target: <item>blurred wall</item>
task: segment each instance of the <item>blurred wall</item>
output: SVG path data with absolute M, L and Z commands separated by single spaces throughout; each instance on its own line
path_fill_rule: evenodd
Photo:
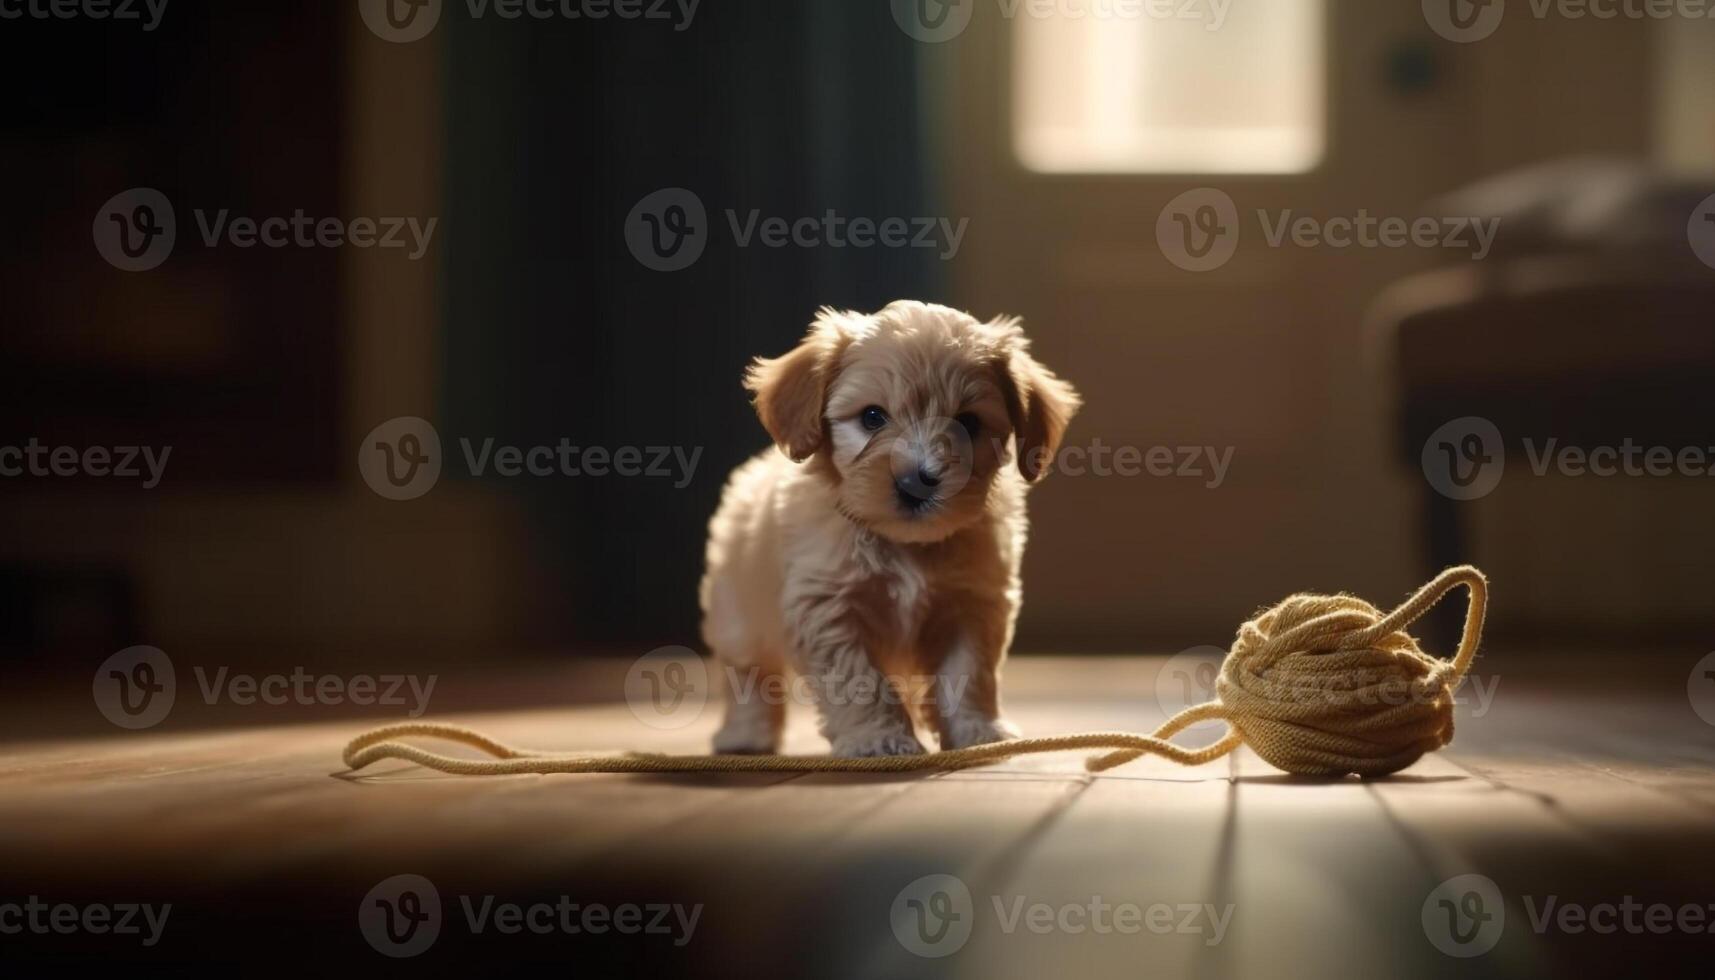
M 703 527 L 728 468 L 766 442 L 737 383 L 746 360 L 789 348 L 819 304 L 872 308 L 905 294 L 1025 319 L 1041 356 L 1087 395 L 1072 444 L 1232 450 L 1231 473 L 1214 489 L 1195 479 L 1053 477 L 1035 494 L 1021 650 L 1141 650 L 1220 642 L 1256 606 L 1302 588 L 1393 597 L 1423 577 L 1422 476 L 1399 464 L 1385 375 L 1364 323 L 1385 286 L 1439 261 L 1414 250 L 1246 250 L 1219 275 L 1198 277 L 1168 265 L 1152 238 L 1156 215 L 1181 191 L 1216 183 L 1251 208 L 1417 216 L 1435 196 L 1505 169 L 1587 152 L 1648 159 L 1683 173 L 1715 173 L 1709 24 L 1516 18 L 1484 44 L 1451 45 L 1430 35 L 1418 5 L 1329 0 L 1327 159 L 1312 173 L 1272 178 L 1045 176 L 1024 171 L 1008 143 L 1010 24 L 986 15 L 949 43 L 919 44 L 898 29 L 887 6 L 771 1 L 703 9 L 686 32 L 644 24 L 446 22 L 431 41 L 388 44 L 343 4 L 314 8 L 335 27 L 306 43 L 274 34 L 273 57 L 332 60 L 340 109 L 307 136 L 334 149 L 340 213 L 438 215 L 442 232 L 422 263 L 374 250 L 344 249 L 320 273 L 274 273 L 273 289 L 332 295 L 325 378 L 267 400 L 264 422 L 305 444 L 302 472 L 236 478 L 245 458 L 267 460 L 269 440 L 222 458 L 230 469 L 138 494 L 103 485 L 10 483 L 0 488 L 0 581 L 35 629 L 10 637 L 28 658 L 56 645 L 91 652 L 132 642 L 219 645 L 228 657 L 371 646 L 482 657 L 529 649 L 636 650 L 694 640 Z M 1624 634 L 1646 625 L 1707 622 L 1715 537 L 1705 489 L 1690 482 L 1570 483 L 1551 478 L 1515 485 L 1472 507 L 1476 558 L 1497 574 L 1497 626 L 1532 631 L 1555 623 Z M 672 444 L 705 451 L 686 489 L 623 482 L 531 483 L 452 478 L 408 504 L 380 499 L 361 481 L 356 454 L 373 426 L 403 414 L 432 419 L 445 434 L 520 443 Z M 693 269 L 670 275 L 641 267 L 626 250 L 622 225 L 643 196 L 672 185 L 694 190 L 720 224 L 725 210 L 969 218 L 961 252 L 949 262 L 907 252 L 712 247 Z M 126 166 L 105 140 L 40 130 L 23 112 L 10 132 L 15 160 L 71 140 L 101 171 L 76 168 L 78 194 L 44 191 L 35 205 L 51 239 L 16 246 L 72 265 L 96 261 L 86 236 L 95 190 L 196 170 L 159 152 Z M 269 30 L 265 12 L 174 0 L 179 45 L 225 23 L 242 33 Z M 145 84 L 167 93 L 171 45 L 129 36 L 121 49 Z M 259 317 L 266 349 L 289 354 L 311 345 L 286 317 Z M 265 361 L 215 376 L 213 391 L 279 380 Z M 28 348 L 75 317 L 6 327 Z M 129 102 L 75 94 L 127 132 Z M 192 145 L 171 122 L 144 133 L 153 146 Z M 266 160 L 215 160 L 237 174 Z M 92 46 L 89 71 L 113 60 Z
M 1714 174 L 1715 128 L 1703 77 L 1715 59 L 1707 25 L 1685 21 L 1532 19 L 1519 11 L 1482 44 L 1450 44 L 1430 32 L 1419 5 L 1334 0 L 1329 5 L 1329 149 L 1318 169 L 1296 177 L 1032 175 L 1018 164 L 1007 142 L 1009 23 L 977 17 L 961 41 L 946 89 L 953 211 L 976 216 L 954 284 L 960 306 L 1023 314 L 1045 358 L 1081 387 L 1089 402 L 1070 439 L 1111 445 L 1232 448 L 1231 476 L 1216 490 L 1195 479 L 1053 478 L 1035 494 L 1023 646 L 1128 649 L 1228 642 L 1233 626 L 1258 606 L 1297 590 L 1350 591 L 1382 601 L 1426 578 L 1421 472 L 1401 465 L 1384 352 L 1365 328 L 1370 306 L 1386 284 L 1446 261 L 1419 249 L 1264 249 L 1248 242 L 1215 274 L 1174 268 L 1154 243 L 1154 218 L 1179 193 L 1211 185 L 1237 198 L 1242 214 L 1261 208 L 1314 216 L 1435 214 L 1431 199 L 1496 172 L 1568 156 L 1594 154 L 1677 162 Z M 1519 480 L 1469 507 L 1475 558 L 1496 574 L 1496 629 L 1598 636 L 1706 627 L 1715 572 L 1715 525 L 1697 481 Z
M 138 643 L 219 647 L 236 663 L 283 649 L 329 652 L 372 645 L 459 648 L 511 635 L 521 621 L 533 574 L 524 563 L 529 530 L 517 505 L 503 496 L 452 484 L 406 508 L 380 499 L 361 482 L 355 462 L 361 438 L 376 423 L 399 414 L 434 416 L 441 384 L 439 255 L 408 263 L 389 250 L 345 248 L 316 276 L 280 282 L 285 290 L 333 297 L 327 321 L 338 341 L 324 357 L 334 384 L 293 389 L 266 408 L 283 432 L 307 431 L 316 412 L 336 419 L 332 440 L 316 437 L 331 467 L 293 479 L 239 476 L 233 455 L 209 458 L 192 433 L 151 422 L 130 435 L 149 444 L 178 441 L 160 486 L 147 492 L 115 481 L 6 481 L 0 510 L 0 554 L 11 568 L 12 623 L 32 618 L 10 660 Z M 208 33 L 221 40 L 270 38 L 285 69 L 259 82 L 285 86 L 324 58 L 335 64 L 340 110 L 319 120 L 314 138 L 332 148 L 337 201 L 320 202 L 343 216 L 434 215 L 442 210 L 442 55 L 435 45 L 394 45 L 378 40 L 344 4 L 322 9 L 336 33 L 307 42 L 281 36 L 269 13 L 176 4 L 157 32 L 112 38 L 148 85 L 159 85 L 176 46 Z M 178 267 L 198 261 L 188 204 L 246 208 L 166 153 L 157 152 L 108 173 L 102 188 L 180 182 Z M 54 223 L 79 233 L 48 253 L 69 265 L 103 265 L 86 237 L 95 204 L 49 196 Z M 272 347 L 300 348 L 307 325 L 289 318 L 254 318 L 242 325 Z M 213 367 L 213 390 L 240 391 L 279 366 L 266 357 L 254 366 Z M 187 140 L 171 119 L 146 126 L 121 112 L 115 126 L 165 148 Z M 27 45 L 24 28 L 54 30 L 78 52 L 108 24 L 19 24 L 11 39 Z M 314 204 L 304 189 L 320 176 L 307 172 L 271 206 L 284 213 Z M 137 382 L 141 399 L 161 398 L 176 387 L 170 369 Z M 259 426 L 235 452 L 264 459 L 280 450 Z M 121 334 L 140 312 L 135 302 L 109 308 L 103 317 Z M 52 317 L 7 326 L 23 334 L 64 330 L 68 322 Z M 283 272 L 281 255 L 256 251 L 242 258 Z M 75 147 L 89 137 L 70 131 L 38 145 Z M 162 281 L 153 273 L 108 273 L 131 285 Z M 228 143 L 228 168 L 254 166 Z M 39 432 L 13 424 L 8 444 Z M 92 590 L 86 582 L 121 582 L 115 590 Z M 116 160 L 120 155 L 99 145 L 89 152 Z M 210 306 L 207 290 L 186 300 Z M 219 400 L 198 416 L 220 416 Z

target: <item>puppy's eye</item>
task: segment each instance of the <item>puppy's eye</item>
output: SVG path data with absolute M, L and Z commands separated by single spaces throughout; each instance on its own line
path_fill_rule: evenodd
M 956 415 L 955 420 L 966 432 L 972 438 L 976 437 L 981 428 L 980 418 L 973 413 L 967 412 Z
M 860 416 L 860 420 L 864 429 L 871 432 L 876 431 L 883 427 L 888 421 L 884 410 L 877 406 L 869 406 L 863 410 Z

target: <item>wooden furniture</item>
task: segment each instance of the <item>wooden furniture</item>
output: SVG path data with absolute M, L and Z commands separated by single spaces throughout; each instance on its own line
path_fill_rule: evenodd
M 1473 560 L 1467 514 L 1475 504 L 1437 491 L 1423 474 L 1425 445 L 1442 425 L 1467 417 L 1486 419 L 1500 435 L 1508 480 L 1531 475 L 1531 449 L 1539 454 L 1551 438 L 1559 448 L 1640 446 L 1707 451 L 1715 442 L 1707 409 L 1715 383 L 1715 274 L 1686 253 L 1678 256 L 1583 254 L 1532 257 L 1440 269 L 1398 282 L 1380 298 L 1372 315 L 1372 332 L 1389 365 L 1383 377 L 1395 396 L 1398 459 L 1421 489 L 1425 571 Z M 1434 630 L 1441 637 L 1456 636 L 1458 610 L 1437 609 Z

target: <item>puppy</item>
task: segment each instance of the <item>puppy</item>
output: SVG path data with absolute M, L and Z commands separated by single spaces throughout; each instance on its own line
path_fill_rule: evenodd
M 822 309 L 798 348 L 776 359 L 757 359 L 744 379 L 762 424 L 776 444 L 734 471 L 712 521 L 700 594 L 704 638 L 729 679 L 725 720 L 713 742 L 717 753 L 777 752 L 784 719 L 784 678 L 788 669 L 803 679 L 817 706 L 821 730 L 836 755 L 853 757 L 921 753 L 911 709 L 938 733 L 941 748 L 965 747 L 1018 736 L 1002 715 L 997 682 L 1022 598 L 1019 570 L 1026 535 L 1025 488 L 1043 476 L 1080 401 L 1074 389 L 1036 361 L 1015 318 L 984 323 L 947 307 L 901 300 L 872 315 Z

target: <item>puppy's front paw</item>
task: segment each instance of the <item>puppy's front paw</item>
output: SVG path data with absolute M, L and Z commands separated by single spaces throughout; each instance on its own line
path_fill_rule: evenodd
M 831 740 L 832 753 L 836 756 L 850 758 L 924 754 L 925 749 L 916 737 L 908 732 L 867 732 L 837 736 Z
M 943 749 L 956 749 L 1016 739 L 1021 733 L 1017 726 L 1004 719 L 992 719 L 972 717 L 950 719 L 942 735 Z

